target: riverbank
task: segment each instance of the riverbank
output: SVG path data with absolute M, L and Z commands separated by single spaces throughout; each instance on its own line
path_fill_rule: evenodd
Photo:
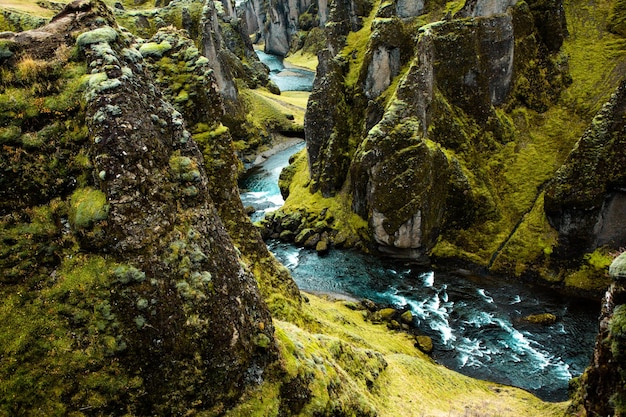
M 304 312 L 315 324 L 315 332 L 275 319 L 278 334 L 288 336 L 288 340 L 301 343 L 304 348 L 302 354 L 336 361 L 356 391 L 373 406 L 381 417 L 455 416 L 506 417 L 564 416 L 569 402 L 553 403 L 544 402 L 524 390 L 500 384 L 470 378 L 436 363 L 416 348 L 412 337 L 400 331 L 391 331 L 384 325 L 370 323 L 364 319 L 363 312 L 350 309 L 350 302 L 328 299 L 307 293 L 307 301 L 304 306 Z M 354 382 L 352 375 L 360 375 L 368 372 L 369 363 L 353 362 L 349 358 L 361 351 L 368 352 L 367 357 L 383 359 L 385 367 L 379 374 L 373 375 L 369 387 Z M 332 349 L 326 350 L 327 346 L 342 347 L 335 360 Z
M 295 137 L 289 137 L 278 133 L 274 133 L 271 147 L 263 147 L 248 157 L 251 162 L 245 168 L 250 169 L 259 166 L 272 156 L 289 148 L 304 142 L 304 139 Z

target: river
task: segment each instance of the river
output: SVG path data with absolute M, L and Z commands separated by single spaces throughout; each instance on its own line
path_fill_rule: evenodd
M 548 401 L 566 401 L 569 380 L 581 374 L 590 362 L 598 327 L 599 305 L 585 300 L 562 296 L 546 289 L 522 284 L 513 280 L 475 275 L 455 275 L 392 260 L 374 258 L 355 251 L 332 250 L 325 256 L 279 241 L 268 241 L 268 247 L 290 271 L 299 288 L 304 291 L 338 293 L 400 308 L 410 308 L 415 318 L 415 324 L 422 333 L 432 337 L 435 347 L 433 358 L 440 363 L 465 375 L 523 388 Z M 240 184 L 244 206 L 254 206 L 253 222 L 284 204 L 277 184 L 281 169 L 287 165 L 290 156 L 304 147 L 302 143 L 271 156 L 262 164 L 250 170 Z M 551 313 L 557 316 L 557 322 L 551 325 L 530 324 L 522 319 L 529 314 Z M 257 51 L 262 61 L 271 68 L 274 78 L 282 71 L 282 60 Z M 291 85 L 285 84 L 280 90 L 289 90 Z M 313 81 L 296 78 L 297 83 Z
M 259 50 L 255 50 L 259 59 L 270 69 L 270 79 L 278 86 L 281 91 L 311 91 L 313 82 L 315 76 L 314 72 L 306 69 L 293 66 L 285 66 L 282 58 L 274 55 L 268 54 Z
M 268 241 L 268 247 L 288 269 L 302 291 L 339 293 L 401 308 L 410 308 L 415 318 L 415 324 L 421 332 L 432 337 L 435 345 L 434 359 L 445 366 L 470 376 L 524 388 L 545 400 L 558 401 L 567 399 L 568 382 L 573 377 L 580 375 L 589 363 L 596 335 L 599 306 L 584 300 L 563 296 L 540 287 L 532 287 L 510 280 L 476 275 L 462 276 L 435 271 L 398 261 L 379 259 L 353 251 L 332 250 L 326 257 L 281 241 Z M 256 207 L 255 219 L 261 218 L 265 212 L 277 209 L 283 202 L 277 184 L 281 168 L 287 165 L 289 156 L 304 146 L 300 144 L 272 156 L 263 164 L 251 170 L 241 184 L 244 205 Z M 552 325 L 529 324 L 521 319 L 527 315 L 547 312 L 556 315 L 559 321 Z

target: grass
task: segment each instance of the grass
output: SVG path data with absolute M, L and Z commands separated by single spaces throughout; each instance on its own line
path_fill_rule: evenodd
M 545 403 L 523 390 L 469 378 L 437 364 L 414 347 L 412 337 L 402 332 L 392 332 L 383 325 L 375 325 L 364 320 L 363 312 L 350 309 L 342 302 L 332 301 L 307 294 L 309 302 L 304 305 L 304 312 L 314 319 L 308 330 L 298 329 L 288 323 L 276 321 L 277 334 L 283 333 L 289 337 L 287 343 L 311 349 L 310 354 L 322 357 L 328 357 L 327 349 L 332 349 L 333 344 L 318 343 L 314 346 L 303 341 L 314 338 L 325 341 L 318 333 L 323 333 L 326 338 L 335 338 L 344 342 L 343 350 L 358 358 L 360 352 L 370 352 L 369 357 L 378 357 L 377 361 L 369 360 L 365 363 L 346 360 L 336 361 L 351 378 L 363 401 L 372 405 L 381 417 L 456 416 L 563 416 L 568 403 Z M 370 390 L 359 384 L 353 365 L 363 372 L 370 372 L 376 369 L 378 360 L 386 362 L 387 366 L 375 379 Z M 286 359 L 288 368 L 296 365 L 288 355 Z M 283 354 L 289 354 L 290 350 L 283 347 Z
M 358 32 L 350 32 L 347 37 L 346 45 L 340 54 L 345 58 L 348 59 L 350 63 L 349 71 L 346 77 L 346 86 L 349 88 L 353 86 L 358 80 L 369 42 L 372 33 L 371 28 L 372 23 L 375 17 L 380 4 L 381 0 L 375 1 L 369 16 L 363 19 L 363 26 Z
M 37 16 L 46 18 L 50 18 L 54 16 L 57 12 L 51 9 L 41 6 L 42 1 L 38 0 L 2 0 L 0 3 L 0 9 L 12 10 Z M 59 1 L 59 3 L 67 4 L 70 1 L 63 1 Z
M 276 119 L 283 123 L 284 115 L 290 114 L 294 116 L 293 124 L 303 127 L 304 121 L 304 116 L 310 92 L 291 91 L 283 92 L 279 95 L 274 94 L 265 89 L 257 89 L 248 91 L 259 100 L 255 99 L 252 115 L 256 118 L 260 116 L 262 117 L 266 115 L 272 119 Z M 262 107 L 268 107 L 265 109 Z
M 317 66 L 318 62 L 317 56 L 310 53 L 306 53 L 301 50 L 296 51 L 298 52 L 293 53 L 284 58 L 284 62 L 285 62 L 294 66 L 303 68 L 308 69 L 312 71 L 316 71 Z

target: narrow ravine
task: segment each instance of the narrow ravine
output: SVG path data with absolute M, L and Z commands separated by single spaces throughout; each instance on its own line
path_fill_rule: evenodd
M 561 401 L 567 399 L 568 380 L 581 374 L 589 362 L 597 330 L 598 306 L 588 301 L 564 297 L 547 290 L 484 276 L 448 274 L 393 261 L 372 258 L 353 251 L 332 251 L 322 258 L 314 251 L 298 248 L 292 244 L 269 240 L 268 246 L 278 259 L 288 267 L 301 290 L 311 292 L 336 293 L 358 298 L 367 298 L 379 303 L 402 308 L 410 308 L 420 332 L 432 337 L 435 343 L 434 359 L 446 366 L 469 376 L 516 386 L 532 392 L 544 400 Z M 259 219 L 268 211 L 276 210 L 283 202 L 277 184 L 281 168 L 287 165 L 289 157 L 304 146 L 301 144 L 276 154 L 254 170 L 241 182 L 243 203 L 257 208 L 254 219 Z M 549 313 L 557 315 L 557 322 L 550 325 L 531 324 L 523 320 L 527 315 Z
M 299 248 L 292 244 L 269 240 L 268 247 L 291 272 L 302 291 L 340 294 L 361 299 L 368 298 L 378 303 L 412 311 L 418 330 L 434 339 L 433 358 L 442 364 L 469 376 L 515 386 L 528 390 L 546 401 L 566 401 L 569 379 L 580 375 L 589 364 L 597 330 L 598 305 L 585 300 L 562 296 L 548 290 L 485 276 L 443 273 L 397 261 L 378 259 L 353 251 L 333 251 L 321 258 L 315 251 Z M 303 148 L 305 144 L 301 143 L 275 154 L 249 172 L 240 184 L 243 205 L 255 207 L 252 221 L 258 221 L 268 212 L 278 209 L 283 203 L 278 184 L 279 173 L 288 163 L 290 156 Z M 524 320 L 528 315 L 551 313 L 558 318 L 556 323 L 548 325 L 534 324 Z M 260 58 L 277 75 L 282 69 L 282 62 L 277 58 L 258 51 Z

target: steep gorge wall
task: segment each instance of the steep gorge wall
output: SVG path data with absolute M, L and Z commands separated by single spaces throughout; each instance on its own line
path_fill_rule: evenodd
M 398 7 L 383 3 L 373 9 L 362 30 L 342 36 L 328 36 L 327 49 L 318 54 L 320 63 L 305 121 L 310 181 L 291 185 L 308 189 L 317 206 L 326 201 L 351 201 L 352 211 L 368 222 L 370 249 L 383 254 L 417 260 L 460 258 L 499 273 L 534 279 L 575 290 L 600 291 L 607 281 L 602 270 L 607 268 L 611 251 L 622 246 L 624 232 L 617 224 L 620 217 L 622 180 L 617 168 L 624 154 L 613 145 L 621 133 L 620 89 L 581 139 L 586 124 L 584 100 L 572 94 L 590 94 L 583 89 L 586 75 L 580 76 L 583 62 L 575 62 L 577 79 L 572 79 L 563 46 L 568 34 L 563 4 L 559 2 L 467 2 L 455 15 L 429 3 L 416 18 L 398 18 Z M 574 4 L 570 13 L 576 17 L 572 48 L 589 47 L 580 36 L 589 36 Z M 605 100 L 617 85 L 623 54 L 617 54 L 612 72 L 602 90 Z M 593 201 L 568 202 L 570 192 L 592 194 Z M 600 30 L 597 37 L 608 37 L 598 22 L 589 25 Z M 299 206 L 296 201 L 286 200 L 290 211 Z M 344 235 L 329 227 L 328 235 Z M 327 34 L 339 27 L 327 24 Z
M 184 34 L 160 32 L 151 42 L 140 44 L 118 27 L 110 11 L 100 2 L 83 0 L 72 3 L 48 25 L 32 32 L 2 34 L 2 86 L 0 92 L 3 173 L 0 193 L 3 249 L 0 257 L 3 325 L 1 329 L 3 352 L 0 368 L 5 396 L 1 406 L 4 413 L 17 414 L 36 409 L 46 414 L 65 414 L 89 408 L 93 413 L 146 415 L 175 414 L 230 407 L 248 385 L 261 383 L 264 369 L 277 358 L 271 316 L 246 261 L 247 248 L 237 249 L 228 233 L 233 227 L 224 225 L 244 217 L 240 202 L 224 210 L 225 200 L 237 199 L 236 166 L 232 145 L 217 121 L 224 110 L 208 61 Z M 148 69 L 160 65 L 162 83 L 169 69 L 179 82 L 187 76 L 185 95 L 170 89 L 182 114 L 167 101 Z M 228 176 L 215 183 L 216 165 L 228 157 Z M 204 156 L 194 137 L 217 136 L 221 129 L 222 141 L 204 142 Z M 272 257 L 257 250 L 247 255 L 266 260 L 268 277 L 272 272 Z M 189 95 L 202 108 L 185 107 Z M 247 238 L 261 241 L 250 224 Z M 295 289 L 293 303 L 296 310 L 299 297 Z M 280 279 L 293 283 L 284 271 Z
M 264 40 L 264 49 L 266 53 L 283 56 L 302 48 L 307 44 L 307 36 L 318 36 L 319 28 L 324 28 L 329 21 L 332 26 L 338 26 L 342 36 L 346 36 L 349 30 L 356 31 L 361 27 L 361 21 L 363 17 L 368 15 L 371 8 L 370 2 L 363 0 L 342 0 L 338 1 L 316 0 L 281 0 L 277 1 L 259 0 L 247 0 L 239 8 L 239 14 L 246 22 L 249 34 L 255 36 L 256 40 Z
M 467 227 L 488 220 L 497 210 L 494 191 L 484 186 L 490 179 L 477 173 L 466 153 L 482 150 L 495 150 L 511 140 L 512 127 L 500 109 L 522 101 L 538 107 L 547 106 L 565 83 L 567 73 L 553 65 L 555 51 L 534 34 L 544 21 L 534 17 L 532 7 L 522 4 L 513 8 L 499 3 L 490 8 L 479 4 L 467 5 L 458 14 L 478 17 L 441 21 L 421 27 L 411 48 L 411 38 L 416 24 L 391 17 L 374 19 L 371 29 L 372 33 L 355 84 L 346 87 L 345 77 L 350 65 L 341 64 L 342 56 L 323 53 L 316 85 L 310 102 L 305 125 L 313 191 L 319 190 L 327 197 L 340 191 L 350 172 L 354 211 L 369 221 L 373 236 L 384 252 L 407 252 L 419 257 L 431 249 L 442 232 L 449 228 Z M 559 26 L 549 37 L 562 39 L 565 29 Z M 551 73 L 538 82 L 533 82 L 547 67 Z M 387 91 L 398 74 L 400 78 L 394 91 Z M 522 79 L 534 85 L 525 92 L 522 88 Z M 532 95 L 547 96 L 543 101 L 532 102 Z M 376 15 L 389 14 L 381 6 Z M 539 68 L 529 68 L 529 62 L 535 61 Z M 333 73 L 326 73 L 326 67 L 336 68 Z

